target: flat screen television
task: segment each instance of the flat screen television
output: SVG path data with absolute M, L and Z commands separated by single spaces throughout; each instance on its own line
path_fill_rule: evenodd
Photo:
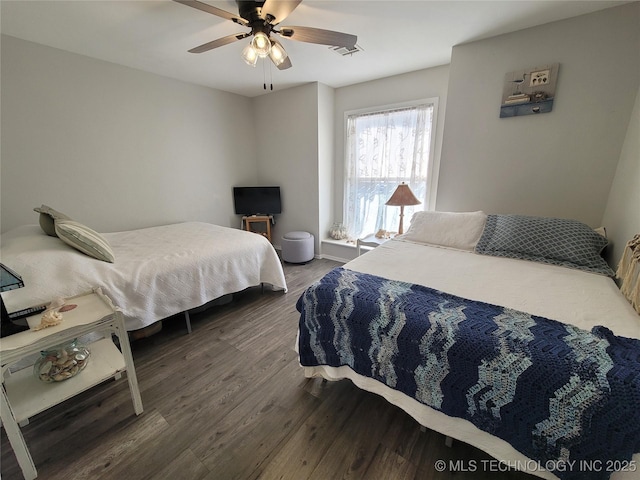
M 234 187 L 233 190 L 235 213 L 239 215 L 254 215 L 258 214 L 267 215 L 271 215 L 280 214 L 282 210 L 281 206 L 280 187 L 276 186 L 269 186 L 265 187 Z

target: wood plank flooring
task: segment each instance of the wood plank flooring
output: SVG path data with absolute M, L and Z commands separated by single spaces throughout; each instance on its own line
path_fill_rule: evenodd
M 234 302 L 191 315 L 193 334 L 187 335 L 182 316 L 166 320 L 160 333 L 131 343 L 145 411 L 136 418 L 125 379 L 107 382 L 37 416 L 22 430 L 42 480 L 97 479 L 177 479 L 198 480 L 241 479 L 432 479 L 436 480 L 461 479 L 531 480 L 535 477 L 519 472 L 494 472 L 482 468 L 491 457 L 457 440 L 451 448 L 444 446 L 445 436 L 431 431 L 421 432 L 418 424 L 401 410 L 376 395 L 359 390 L 350 381 L 330 382 L 304 378 L 294 350 L 298 317 L 295 303 L 306 286 L 339 264 L 328 260 L 315 260 L 306 265 L 284 265 L 289 293 L 251 289 L 235 296 Z M 23 478 L 2 428 L 1 477 L 6 480 Z M 437 459 L 459 467 L 437 472 L 435 466 Z

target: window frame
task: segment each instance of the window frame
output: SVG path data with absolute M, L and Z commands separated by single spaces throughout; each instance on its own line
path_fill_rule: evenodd
M 436 133 L 438 125 L 438 115 L 439 97 L 427 97 L 414 100 L 389 104 L 379 105 L 356 109 L 346 110 L 343 116 L 343 143 L 342 198 L 341 213 L 344 222 L 345 210 L 345 202 L 347 201 L 346 190 L 348 179 L 348 171 L 349 167 L 348 162 L 349 157 L 348 124 L 348 117 L 354 115 L 362 115 L 376 113 L 382 113 L 399 109 L 417 107 L 423 105 L 427 105 L 433 107 L 431 128 L 429 142 L 429 152 L 428 154 L 426 196 L 428 198 L 423 199 L 423 210 L 427 211 L 431 211 L 435 209 L 436 197 L 439 171 L 439 167 L 436 163 Z M 405 218 L 405 232 L 411 220 Z

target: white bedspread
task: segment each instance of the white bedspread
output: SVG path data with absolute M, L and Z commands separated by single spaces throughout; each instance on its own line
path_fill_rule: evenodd
M 568 268 L 519 260 L 481 255 L 470 252 L 430 246 L 399 240 L 392 240 L 346 264 L 345 268 L 389 278 L 423 285 L 466 298 L 504 306 L 571 324 L 589 330 L 596 325 L 604 325 L 620 336 L 640 338 L 640 317 L 622 295 L 611 278 Z M 348 378 L 360 388 L 380 395 L 401 408 L 424 426 L 477 447 L 512 467 L 543 478 L 557 479 L 556 475 L 524 456 L 505 441 L 480 430 L 467 420 L 448 416 L 388 387 L 379 381 L 357 374 L 347 366 L 337 367 L 304 367 L 306 377 L 320 376 L 332 380 Z M 633 470 L 620 471 L 613 474 L 611 480 L 637 480 L 640 467 L 640 453 L 633 456 Z
M 465 298 L 508 307 L 574 325 L 586 330 L 598 325 L 606 326 L 618 335 L 640 339 L 640 317 L 621 293 L 611 278 L 601 275 L 563 267 L 522 260 L 482 255 L 471 252 L 431 246 L 393 239 L 348 263 L 344 266 L 353 270 L 423 285 Z
M 69 297 L 100 287 L 124 313 L 127 330 L 139 329 L 164 318 L 202 305 L 216 298 L 264 283 L 286 291 L 286 283 L 281 263 L 273 247 L 264 237 L 245 231 L 199 222 L 182 223 L 130 231 L 103 234 L 110 244 L 115 254 L 115 263 L 111 264 L 88 257 L 65 244 L 60 239 L 45 235 L 37 224 L 15 228 L 1 236 L 0 261 L 21 275 L 25 284 L 25 288 L 4 292 L 2 296 L 9 312 L 48 302 L 57 297 Z

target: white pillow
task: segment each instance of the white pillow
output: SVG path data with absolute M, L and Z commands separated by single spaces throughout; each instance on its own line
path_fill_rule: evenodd
M 112 249 L 108 242 L 99 233 L 80 223 L 72 220 L 55 219 L 55 231 L 59 238 L 67 244 L 83 253 L 100 260 L 114 264 L 115 258 Z
M 414 213 L 409 229 L 405 234 L 396 236 L 395 238 L 414 242 L 441 246 L 460 250 L 473 251 L 482 234 L 487 217 L 483 211 L 471 212 L 451 212 L 421 211 Z

